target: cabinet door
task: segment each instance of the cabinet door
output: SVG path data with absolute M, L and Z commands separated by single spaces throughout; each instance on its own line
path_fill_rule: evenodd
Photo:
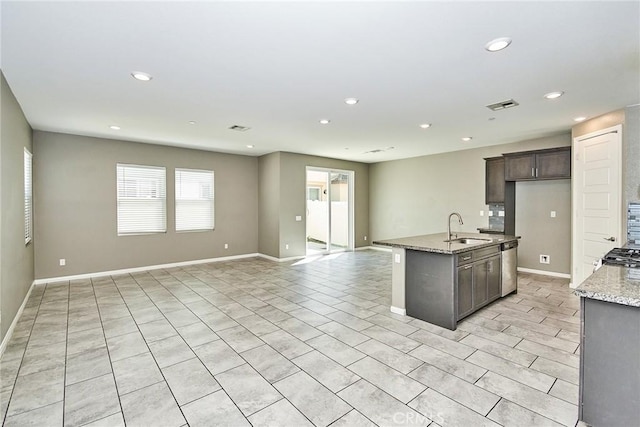
M 473 264 L 473 304 L 474 310 L 485 304 L 488 300 L 488 289 L 487 285 L 488 269 L 488 261 L 485 260 L 479 261 Z
M 571 178 L 571 150 L 569 148 L 564 150 L 545 153 L 536 154 L 536 179 L 546 179 Z
M 491 301 L 501 296 L 501 256 L 496 256 L 487 260 L 487 271 L 488 293 L 488 300 Z
M 535 179 L 535 154 L 531 153 L 526 154 L 505 156 L 505 181 L 512 181 L 531 180 Z
M 467 264 L 469 265 L 462 266 L 457 269 L 457 288 L 458 296 L 457 294 L 458 314 L 457 319 L 459 320 L 468 314 L 473 311 L 473 264 Z
M 486 159 L 485 204 L 499 203 L 504 203 L 505 187 L 505 161 L 503 157 L 498 158 Z

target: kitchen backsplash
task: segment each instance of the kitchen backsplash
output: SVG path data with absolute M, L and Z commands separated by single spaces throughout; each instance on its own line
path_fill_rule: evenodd
M 496 230 L 504 230 L 504 204 L 490 204 L 489 207 L 489 229 Z
M 640 202 L 630 202 L 628 206 L 628 223 L 627 225 L 628 243 L 633 244 L 640 244 Z

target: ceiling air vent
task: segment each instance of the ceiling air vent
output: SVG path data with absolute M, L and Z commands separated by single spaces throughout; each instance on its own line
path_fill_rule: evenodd
M 231 130 L 233 130 L 243 132 L 248 130 L 251 128 L 244 126 L 238 125 L 234 125 L 228 128 Z
M 517 106 L 519 105 L 519 103 L 512 99 L 508 99 L 510 100 L 503 101 L 496 103 L 488 105 L 486 107 L 493 111 L 497 111 Z

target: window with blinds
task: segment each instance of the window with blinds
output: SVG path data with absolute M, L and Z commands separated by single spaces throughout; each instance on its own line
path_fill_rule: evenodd
M 166 232 L 166 171 L 164 167 L 145 166 L 137 165 L 117 164 L 117 235 L 123 235 L 153 233 L 161 233 Z
M 24 152 L 24 208 L 25 240 L 25 246 L 32 240 L 33 228 L 33 218 L 32 185 L 32 155 L 25 147 Z
M 214 229 L 214 172 L 206 170 L 182 169 L 175 169 L 175 199 L 176 231 L 201 231 Z

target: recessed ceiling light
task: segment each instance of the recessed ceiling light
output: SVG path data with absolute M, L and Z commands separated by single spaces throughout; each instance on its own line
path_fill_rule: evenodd
M 322 119 L 318 121 L 320 122 L 318 123 L 325 125 L 330 123 L 330 120 L 326 119 Z
M 554 91 L 556 92 L 551 92 L 544 95 L 544 98 L 549 99 L 556 99 L 562 96 L 565 93 L 562 91 Z
M 431 127 L 431 124 L 429 123 L 425 123 L 420 125 L 420 128 L 425 129 L 427 129 Z
M 120 130 L 121 128 L 120 126 L 114 125 L 110 125 L 109 128 L 113 130 Z
M 253 146 L 255 145 L 246 145 L 246 147 L 250 149 L 255 147 Z
M 356 98 L 345 98 L 344 102 L 349 105 L 354 105 L 358 103 L 360 101 Z
M 146 82 L 152 80 L 153 77 L 149 74 L 144 72 L 136 71 L 135 71 L 131 73 L 132 77 L 140 81 L 144 81 Z
M 467 142 L 472 140 L 472 137 L 463 137 L 462 140 L 463 141 Z
M 196 123 L 196 121 L 188 121 L 188 124 L 191 125 L 195 125 Z
M 574 121 L 578 122 L 582 122 L 582 121 L 586 120 L 586 117 L 578 117 L 574 118 Z
M 492 40 L 485 45 L 485 48 L 487 51 L 494 52 L 504 49 L 510 45 L 512 41 L 510 38 L 506 37 L 501 37 L 503 38 L 497 38 L 493 40 Z

